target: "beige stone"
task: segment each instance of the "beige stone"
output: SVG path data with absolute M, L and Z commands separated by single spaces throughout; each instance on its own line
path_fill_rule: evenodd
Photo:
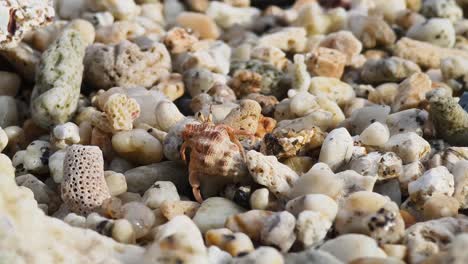
M 343 74 L 346 63 L 346 55 L 340 51 L 332 49 L 320 47 L 312 53 L 306 62 L 308 70 L 311 74 L 318 76 L 331 77 L 340 79 Z
M 398 92 L 392 105 L 392 111 L 396 112 L 412 108 L 417 108 L 422 102 L 426 100 L 425 96 L 428 91 L 432 90 L 432 82 L 429 77 L 429 76 L 423 73 L 415 73 L 409 77 L 399 85 Z
M 213 19 L 208 16 L 204 14 L 197 13 L 191 12 L 182 12 L 177 18 L 177 24 L 185 28 L 189 28 L 197 33 L 201 39 L 216 39 L 220 36 L 220 31 Z
M 457 49 L 442 48 L 429 43 L 419 41 L 410 39 L 405 37 L 401 39 L 397 42 L 393 51 L 396 56 L 412 61 L 416 63 L 420 66 L 424 68 L 440 68 L 440 60 L 450 57 L 460 57 L 468 59 L 468 51 Z

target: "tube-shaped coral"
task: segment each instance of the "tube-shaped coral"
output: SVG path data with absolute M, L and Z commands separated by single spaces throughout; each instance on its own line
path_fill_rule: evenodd
M 456 101 L 453 97 L 445 96 L 439 93 L 440 90 L 435 90 L 427 95 L 430 103 L 430 114 L 438 135 L 451 144 L 458 146 L 468 146 L 468 114 Z
M 83 72 L 83 60 L 85 53 L 86 44 L 79 32 L 71 28 L 67 28 L 42 56 L 39 68 L 36 77 L 36 84 L 33 91 L 31 99 L 31 110 L 33 119 L 35 123 L 44 128 L 48 128 L 54 125 L 65 123 L 71 118 L 72 114 L 76 111 L 78 103 Z

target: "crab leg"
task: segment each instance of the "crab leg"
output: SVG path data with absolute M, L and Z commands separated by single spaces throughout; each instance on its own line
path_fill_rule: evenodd
M 254 136 L 250 133 L 246 131 L 242 130 L 235 130 L 230 127 L 227 126 L 227 131 L 231 141 L 236 145 L 238 146 L 239 150 L 241 153 L 242 158 L 245 160 L 245 153 L 244 148 L 236 136 L 239 135 L 249 136 L 251 138 Z
M 187 147 L 188 147 L 189 143 L 188 145 L 188 141 L 185 141 L 181 146 L 180 153 L 181 159 L 184 161 L 186 161 L 186 156 L 185 152 Z
M 202 203 L 203 201 L 203 199 L 200 192 L 200 183 L 198 175 L 194 169 L 190 169 L 189 176 L 189 182 L 192 187 L 192 191 L 195 198 L 197 202 Z
M 192 164 L 194 164 L 193 162 L 189 162 L 189 182 L 192 188 L 192 191 L 196 200 L 201 203 L 203 202 L 203 199 L 200 192 L 200 182 L 194 168 L 191 168 Z M 180 151 L 180 153 L 182 160 L 186 161 L 186 156 L 185 152 L 188 146 L 189 148 L 190 144 L 190 141 L 185 141 L 182 145 Z

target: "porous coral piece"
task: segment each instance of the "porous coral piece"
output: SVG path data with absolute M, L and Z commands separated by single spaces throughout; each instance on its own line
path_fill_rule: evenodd
M 104 92 L 102 91 L 98 92 L 95 103 L 99 109 L 104 109 L 104 106 L 108 99 L 111 95 L 116 93 L 125 94 L 130 98 L 132 98 L 136 100 L 140 107 L 140 115 L 135 121 L 135 125 L 139 124 L 144 123 L 151 126 L 157 127 L 158 125 L 157 117 L 156 113 L 156 109 L 162 100 L 167 99 L 165 95 L 159 91 L 152 89 L 153 90 L 148 90 L 142 87 L 132 87 L 126 88 L 118 87 L 114 87 Z M 85 117 L 84 120 L 88 120 Z
M 15 183 L 14 174 L 9 175 L 13 170 L 11 163 L 0 154 L 1 181 L 0 188 L 0 206 L 2 213 L 2 218 L 8 225 L 2 226 L 2 230 L 11 230 L 14 225 L 14 232 L 7 232 L 0 239 L 0 247 L 2 252 L 9 252 L 2 258 L 9 263 L 24 263 L 39 264 L 45 262 L 71 263 L 75 262 L 92 263 L 108 262 L 117 263 L 128 263 L 139 262 L 144 253 L 144 248 L 136 246 L 120 244 L 95 232 L 81 228 L 75 228 L 56 218 L 46 216 L 34 199 L 33 194 L 29 189 L 18 187 Z
M 256 182 L 267 187 L 274 195 L 280 199 L 287 199 L 291 191 L 293 185 L 299 177 L 296 172 L 295 172 L 287 166 L 279 162 L 275 156 L 266 156 L 254 150 L 251 150 L 246 154 L 247 166 L 251 175 Z
M 83 73 L 83 60 L 85 53 L 86 44 L 80 33 L 73 29 L 69 28 L 64 30 L 57 40 L 43 53 L 36 78 L 36 81 L 31 98 L 31 109 L 32 117 L 36 124 L 44 128 L 48 128 L 53 125 L 67 122 L 77 109 Z
M 408 248 L 408 260 L 412 263 L 420 263 L 430 256 L 445 249 L 457 234 L 468 232 L 468 220 L 465 218 L 459 218 L 447 217 L 440 219 L 417 223 L 412 226 L 405 231 L 404 243 Z
M 237 131 L 227 125 L 222 124 L 216 125 L 208 121 L 198 124 L 189 124 L 185 125 L 182 135 L 184 142 L 180 149 L 180 154 L 183 160 L 189 160 L 189 180 L 192 187 L 196 199 L 200 202 L 203 200 L 201 192 L 207 197 L 217 194 L 223 186 L 229 183 L 235 183 L 250 182 L 244 160 L 244 149 L 236 138 L 236 134 L 244 135 L 248 135 L 248 133 Z
M 163 41 L 165 45 L 172 54 L 179 54 L 185 52 L 190 51 L 192 45 L 198 42 L 198 38 L 192 34 L 186 29 L 178 27 L 174 27 L 165 34 Z
M 78 214 L 86 215 L 96 210 L 106 199 L 110 198 L 110 194 L 104 176 L 104 163 L 102 153 L 98 147 L 92 146 L 73 145 L 67 148 L 64 163 L 64 178 L 61 186 L 62 198 L 70 210 Z
M 53 1 L 49 0 L 42 1 L 28 0 L 7 0 L 0 3 L 0 49 L 12 48 L 18 45 L 18 44 L 26 34 L 40 27 L 48 24 L 53 20 L 55 13 L 53 6 Z
M 438 136 L 441 137 L 449 143 L 459 146 L 468 146 L 468 113 L 458 104 L 454 98 L 437 94 L 437 90 L 429 96 L 430 107 L 430 115 Z
M 258 124 L 257 129 L 255 133 L 255 136 L 259 138 L 262 138 L 267 134 L 272 132 L 276 126 L 277 122 L 275 119 L 269 117 L 265 117 L 262 115 L 261 114 Z
M 242 69 L 234 72 L 233 76 L 229 84 L 232 89 L 238 97 L 242 97 L 254 93 L 260 93 L 262 86 L 262 76 L 254 71 Z
M 239 107 L 233 109 L 226 117 L 221 123 L 229 126 L 237 130 L 245 131 L 251 134 L 255 134 L 260 120 L 261 113 L 261 109 L 260 105 L 256 102 L 252 100 L 247 99 L 240 101 Z
M 106 45 L 98 43 L 92 45 L 87 48 L 84 60 L 85 69 L 84 74 L 84 82 L 88 85 L 96 89 L 108 89 L 115 86 L 123 87 L 136 86 L 151 87 L 168 74 L 171 68 L 171 59 L 169 53 L 163 44 L 157 43 L 153 43 L 146 47 L 140 47 L 128 41 L 125 40 L 115 45 Z
M 104 105 L 103 109 L 106 115 L 106 117 L 114 131 L 129 130 L 133 129 L 133 121 L 139 117 L 140 113 L 140 107 L 136 100 L 131 98 L 124 94 L 117 93 L 111 95 L 109 97 Z

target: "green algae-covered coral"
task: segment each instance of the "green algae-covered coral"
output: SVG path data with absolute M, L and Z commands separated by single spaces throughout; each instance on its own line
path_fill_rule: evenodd
M 429 92 L 427 96 L 430 103 L 430 114 L 438 136 L 442 138 L 450 144 L 457 146 L 468 146 L 468 114 L 457 102 L 454 98 L 446 95 L 439 90 Z
M 290 86 L 290 80 L 285 79 L 286 75 L 282 72 L 269 63 L 253 59 L 255 60 L 243 61 L 233 61 L 231 64 L 231 76 L 238 70 L 248 70 L 256 73 L 262 76 L 260 93 L 267 95 L 273 95 L 280 99 L 285 97 Z
M 54 125 L 64 123 L 68 121 L 76 110 L 80 93 L 83 71 L 83 59 L 85 54 L 86 44 L 79 32 L 71 28 L 67 28 L 43 54 L 40 63 L 36 76 L 36 82 L 31 99 L 31 107 L 32 117 L 35 123 L 44 128 L 48 128 Z

